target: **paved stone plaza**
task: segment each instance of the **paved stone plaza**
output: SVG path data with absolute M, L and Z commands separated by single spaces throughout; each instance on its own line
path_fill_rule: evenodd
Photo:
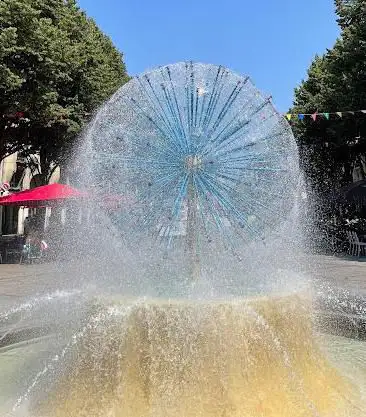
M 63 312 L 58 308 L 65 308 L 65 304 L 52 303 L 52 309 L 45 317 L 44 312 L 31 317 L 31 321 L 27 320 L 26 314 L 22 314 L 5 326 L 0 324 L 0 357 L 3 378 L 0 378 L 0 412 L 15 403 L 21 385 L 30 386 L 32 382 L 31 377 L 39 372 L 40 363 L 45 360 L 53 349 L 58 349 L 57 323 L 53 320 L 56 315 Z M 29 265 L 0 265 L 0 313 L 8 311 L 40 295 L 49 294 L 57 290 L 65 289 L 69 290 L 80 285 L 80 279 L 93 273 L 88 261 L 81 264 L 69 264 L 59 265 L 51 264 Z M 351 368 L 353 378 L 357 381 L 364 381 L 365 375 L 364 367 L 358 365 L 365 363 L 364 335 L 359 329 L 365 325 L 359 323 L 346 311 L 333 311 L 330 305 L 328 310 L 316 315 L 320 325 L 324 322 L 328 330 L 322 333 L 319 340 L 323 349 L 327 351 L 331 360 L 340 365 L 341 369 L 348 373 Z M 311 276 L 315 289 L 318 283 L 336 292 L 346 290 L 355 294 L 363 293 L 366 297 L 366 263 L 361 260 L 322 256 L 311 256 L 301 260 L 305 276 Z M 25 358 L 37 358 L 40 351 L 39 360 L 28 359 L 27 366 L 28 371 L 26 375 L 20 374 L 17 370 L 24 365 Z M 348 338 L 333 337 L 342 335 Z M 60 322 L 60 329 L 65 323 Z
M 347 290 L 353 294 L 364 295 L 366 296 L 366 259 L 362 258 L 324 256 L 314 256 L 313 258 L 309 258 L 311 274 L 315 281 L 322 279 L 326 281 L 331 287 L 343 289 Z
M 35 296 L 63 289 L 68 289 L 77 285 L 76 277 L 80 277 L 80 272 L 77 265 L 66 265 L 64 272 L 61 267 L 50 264 L 36 264 L 30 265 L 8 264 L 0 264 L 0 311 L 3 311 L 10 307 L 26 301 Z
M 28 265 L 8 264 L 0 264 L 0 311 L 4 311 L 7 307 L 18 303 L 38 294 L 53 291 L 57 289 L 64 289 L 76 286 L 82 268 L 85 275 L 85 266 L 76 265 L 68 265 L 63 269 L 61 265 L 56 268 L 53 264 Z M 355 295 L 362 295 L 366 296 L 366 263 L 362 259 L 342 258 L 330 256 L 309 256 L 304 261 L 304 272 L 312 277 L 314 284 L 321 282 L 329 283 L 329 287 L 336 289 L 346 290 Z

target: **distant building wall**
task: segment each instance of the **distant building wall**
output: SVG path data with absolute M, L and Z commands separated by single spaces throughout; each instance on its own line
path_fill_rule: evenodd
M 16 166 L 17 154 L 15 153 L 3 159 L 0 163 L 0 183 L 2 184 L 6 182 L 10 183 L 13 176 L 16 170 Z M 9 228 L 8 230 L 12 230 L 12 229 L 15 224 L 14 215 L 18 215 L 18 211 L 13 208 L 4 207 L 0 207 L 0 231 L 3 235 L 3 231 L 7 234 L 7 230 L 4 230 L 4 222 Z M 7 193 L 2 191 L 1 191 L 1 196 Z
M 11 155 L 2 160 L 0 164 L 0 175 L 1 183 L 8 182 L 10 182 L 12 177 L 16 170 L 16 166 L 17 154 L 15 153 Z
M 39 171 L 30 168 L 27 163 L 17 152 L 3 159 L 0 163 L 0 184 L 7 182 L 13 187 L 9 191 L 20 191 L 32 188 L 37 185 L 32 180 Z M 24 234 L 24 220 L 30 213 L 30 209 L 22 207 L 0 207 L 0 235 L 5 234 Z M 60 168 L 57 166 L 51 177 L 49 183 L 55 183 L 59 181 L 60 177 Z M 46 213 L 45 223 L 46 225 L 51 214 L 51 210 L 47 208 Z M 38 160 L 38 156 L 36 155 L 31 156 L 36 163 Z M 3 195 L 8 193 L 1 192 L 2 196 Z

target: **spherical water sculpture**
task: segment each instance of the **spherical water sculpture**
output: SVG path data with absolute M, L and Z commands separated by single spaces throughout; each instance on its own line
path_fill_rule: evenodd
M 240 78 L 222 67 L 185 63 L 162 68 L 130 81 L 98 113 L 83 143 L 81 173 L 86 185 L 109 189 L 110 201 L 123 199 L 121 210 L 95 210 L 95 223 L 72 227 L 73 234 L 81 233 L 81 242 L 72 238 L 72 251 L 81 251 L 80 262 L 73 268 L 62 266 L 78 290 L 68 293 L 66 305 L 54 304 L 55 296 L 46 295 L 0 314 L 0 324 L 12 319 L 23 326 L 28 316 L 37 327 L 40 316 L 44 327 L 52 320 L 54 336 L 42 339 L 37 357 L 25 344 L 26 352 L 6 356 L 18 358 L 19 367 L 8 364 L 2 371 L 4 383 L 0 388 L 0 413 L 13 416 L 168 417 L 233 417 L 252 416 L 281 417 L 365 416 L 361 386 L 365 386 L 363 376 L 354 380 L 336 369 L 320 349 L 312 325 L 312 313 L 308 298 L 293 294 L 252 297 L 243 283 L 253 278 L 258 283 L 275 280 L 276 258 L 282 271 L 286 264 L 285 252 L 280 257 L 274 236 L 289 237 L 288 228 L 281 234 L 287 217 L 291 224 L 298 174 L 297 151 L 288 125 L 274 110 L 268 99 L 263 99 L 247 78 Z M 200 285 L 208 280 L 217 291 L 218 299 Z M 236 298 L 227 296 L 229 277 L 233 279 Z M 178 286 L 185 276 L 199 284 Z M 296 271 L 285 275 L 286 283 L 295 281 Z M 349 356 L 337 354 L 335 363 L 348 361 Z M 358 357 L 351 361 L 352 371 L 361 363 Z M 287 256 L 295 258 L 293 244 Z M 5 410 L 1 403 L 1 394 L 6 397 Z M 237 256 L 246 256 L 245 262 L 237 262 Z M 107 286 L 115 279 L 120 287 Z M 86 242 L 86 252 L 77 246 Z M 202 295 L 198 301 L 191 294 Z M 122 244 L 121 234 L 128 246 Z
M 221 66 L 187 62 L 162 67 L 135 78 L 122 87 L 100 111 L 89 133 L 89 146 L 94 159 L 91 168 L 94 186 L 105 187 L 106 183 L 117 193 L 124 196 L 124 212 L 114 213 L 115 220 L 130 242 L 138 240 L 146 241 L 148 235 L 154 238 L 168 251 L 183 247 L 197 266 L 203 253 L 220 245 L 239 256 L 245 244 L 263 238 L 287 217 L 293 206 L 299 174 L 296 144 L 290 128 L 285 120 L 275 110 L 270 99 L 262 96 L 248 77 L 242 77 Z

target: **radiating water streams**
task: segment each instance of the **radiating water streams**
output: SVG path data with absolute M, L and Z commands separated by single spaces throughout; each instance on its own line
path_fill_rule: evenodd
M 11 417 L 197 417 L 360 417 L 365 415 L 366 362 L 362 343 L 318 334 L 314 329 L 312 301 L 308 278 L 301 272 L 302 234 L 298 214 L 302 203 L 298 200 L 300 175 L 295 141 L 288 125 L 247 77 L 241 77 L 220 66 L 189 63 L 179 63 L 152 71 L 132 80 L 119 90 L 99 111 L 76 152 L 73 181 L 94 196 L 76 208 L 93 214 L 93 222 L 73 225 L 72 232 L 60 237 L 60 252 L 78 254 L 78 269 L 62 263 L 54 266 L 58 291 L 44 291 L 33 298 L 0 312 L 0 341 L 9 340 L 0 350 L 0 414 Z M 105 193 L 112 194 L 120 207 L 107 208 L 100 203 Z M 40 335 L 34 331 L 39 328 L 48 330 Z

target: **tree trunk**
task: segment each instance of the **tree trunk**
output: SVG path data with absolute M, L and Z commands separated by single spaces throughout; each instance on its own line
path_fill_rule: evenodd
M 47 157 L 47 153 L 43 147 L 41 147 L 40 150 L 39 154 L 40 158 L 39 163 L 40 161 L 40 176 L 42 186 L 47 184 L 48 177 L 48 173 L 50 169 L 50 165 Z

